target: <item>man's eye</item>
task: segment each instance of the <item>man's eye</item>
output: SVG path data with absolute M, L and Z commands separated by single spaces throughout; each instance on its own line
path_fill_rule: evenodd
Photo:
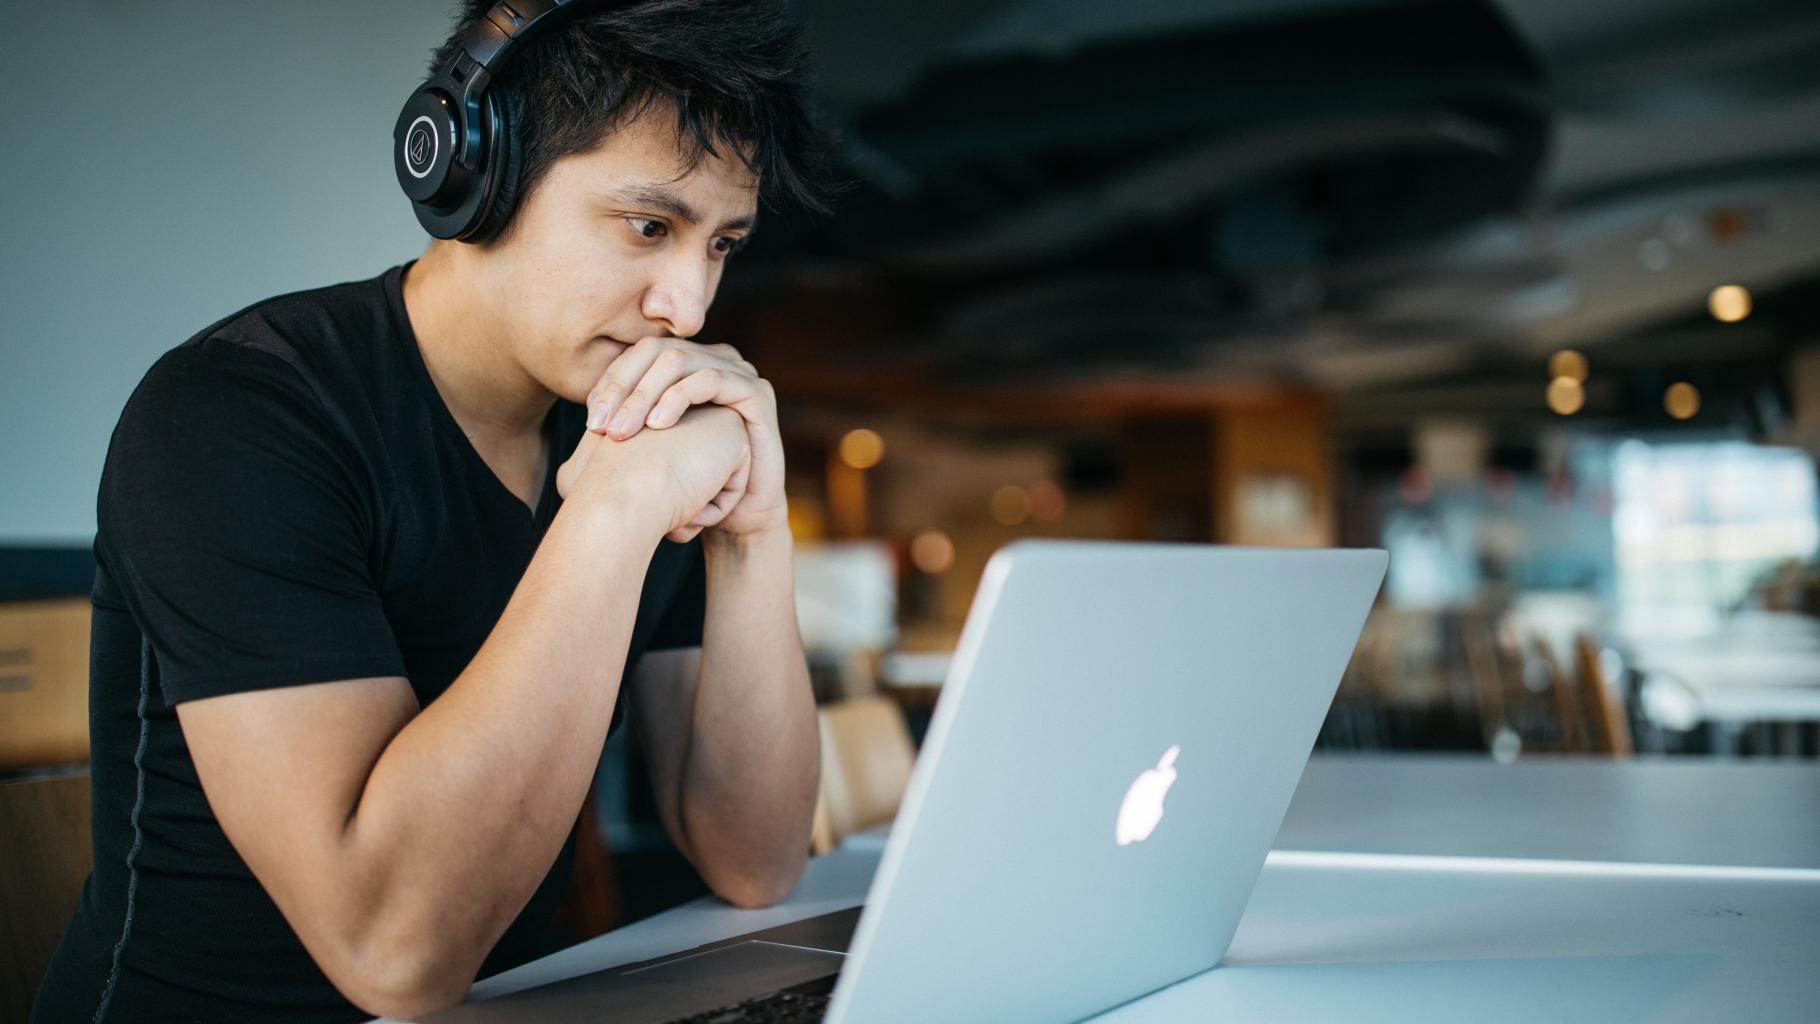
M 667 230 L 667 225 L 656 219 L 631 217 L 626 219 L 632 228 L 644 238 L 653 239 L 663 237 Z
M 746 239 L 727 236 L 717 236 L 714 240 L 714 251 L 723 256 L 739 251 L 744 245 Z

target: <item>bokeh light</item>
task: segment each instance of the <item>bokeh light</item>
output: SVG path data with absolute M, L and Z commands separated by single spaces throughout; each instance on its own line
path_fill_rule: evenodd
M 1564 377 L 1583 382 L 1587 379 L 1589 368 L 1588 361 L 1582 353 L 1571 349 L 1563 349 L 1553 354 L 1549 361 L 1549 375 L 1552 380 Z
M 1748 317 L 1752 310 L 1752 298 L 1747 289 L 1738 285 L 1722 285 L 1713 289 L 1709 296 L 1708 307 L 1712 316 L 1721 322 L 1732 323 L 1741 321 Z
M 1066 499 L 1061 487 L 1051 480 L 1040 480 L 1032 485 L 1029 492 L 1032 517 L 1041 522 L 1052 522 L 1062 517 L 1066 510 Z
M 1025 489 L 1016 485 L 1005 485 L 994 491 L 989 502 L 989 507 L 992 518 L 1001 525 L 1014 526 L 1022 523 L 1031 515 L 1031 496 Z
M 1585 401 L 1584 388 L 1580 381 L 1571 377 L 1561 376 L 1551 381 L 1546 390 L 1546 400 L 1550 409 L 1561 416 L 1573 415 L 1583 408 Z
M 841 438 L 838 449 L 841 460 L 847 465 L 856 469 L 868 469 L 878 464 L 884 456 L 885 446 L 882 437 L 875 431 L 864 428 L 850 430 Z
M 913 538 L 910 549 L 911 561 L 918 570 L 931 575 L 938 575 L 950 569 L 955 562 L 955 547 L 950 537 L 943 531 L 931 528 L 921 531 Z
M 1701 401 L 1701 397 L 1697 387 L 1685 381 L 1672 383 L 1664 392 L 1664 406 L 1669 415 L 1678 420 L 1690 419 L 1699 412 Z

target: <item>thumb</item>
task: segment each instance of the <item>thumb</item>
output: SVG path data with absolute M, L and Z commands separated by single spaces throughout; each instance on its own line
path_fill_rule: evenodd
M 592 456 L 598 449 L 604 438 L 590 431 L 583 431 L 581 438 L 571 456 L 559 467 L 556 480 L 559 496 L 566 500 Z

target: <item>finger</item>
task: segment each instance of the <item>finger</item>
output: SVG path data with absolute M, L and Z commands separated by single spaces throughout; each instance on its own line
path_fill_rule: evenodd
M 747 457 L 743 458 L 738 468 L 729 480 L 723 487 L 723 492 L 733 494 L 736 500 L 744 495 L 747 489 L 752 465 L 752 460 L 748 449 Z
M 605 433 L 611 417 L 661 354 L 674 344 L 674 340 L 655 336 L 641 339 L 614 359 L 588 396 L 588 429 L 597 433 Z
M 644 425 L 656 428 L 672 426 L 692 405 L 719 404 L 734 408 L 757 392 L 755 379 L 724 370 L 719 367 L 711 366 L 699 369 L 671 385 L 659 398 L 644 418 Z
M 753 364 L 745 359 L 738 349 L 727 343 L 717 343 L 704 346 L 707 350 L 713 353 L 746 375 L 751 376 L 757 376 L 757 369 Z
M 628 394 L 607 425 L 608 434 L 623 440 L 634 435 L 645 426 L 658 401 L 681 381 L 705 372 L 709 377 L 692 385 L 687 395 L 698 400 L 674 399 L 675 411 L 669 422 L 677 420 L 690 404 L 731 401 L 716 396 L 719 381 L 732 375 L 711 364 L 713 357 L 698 351 L 671 349 L 660 354 L 640 381 Z
M 678 543 L 687 543 L 702 531 L 702 527 L 692 526 L 684 526 L 671 531 L 665 535 L 671 540 Z
M 743 492 L 723 491 L 708 503 L 690 521 L 690 525 L 700 526 L 705 528 L 717 525 L 730 514 L 743 496 Z
M 591 459 L 594 450 L 602 440 L 597 436 L 584 432 L 578 441 L 575 449 L 559 468 L 556 479 L 559 496 L 566 500 L 578 479 Z
M 744 497 L 746 488 L 743 483 L 739 487 L 730 486 L 718 494 L 691 520 L 692 524 L 704 526 L 715 526 L 729 515 Z
M 692 525 L 707 527 L 716 526 L 728 516 L 744 497 L 747 490 L 750 470 L 750 459 L 746 459 L 718 495 L 690 521 Z

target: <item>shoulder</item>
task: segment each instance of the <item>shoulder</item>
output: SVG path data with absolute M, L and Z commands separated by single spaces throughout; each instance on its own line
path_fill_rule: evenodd
M 175 457 L 205 458 L 229 441 L 309 425 L 313 434 L 322 421 L 320 397 L 306 378 L 287 362 L 269 352 L 214 338 L 198 338 L 166 352 L 153 363 L 127 400 L 111 437 L 109 463 L 125 455 L 139 458 L 162 449 Z
M 373 365 L 395 341 L 385 283 L 395 268 L 378 277 L 289 293 L 264 299 L 218 320 L 160 356 L 148 370 L 126 403 L 117 432 L 152 433 L 191 426 L 213 426 L 236 419 L 253 430 L 260 415 L 338 419 L 331 411 L 396 371 Z
M 373 436 L 369 412 L 398 371 L 372 364 L 388 350 L 402 347 L 391 334 L 382 277 L 285 294 L 257 302 L 206 327 L 156 358 L 126 402 L 112 434 L 102 473 L 101 497 L 145 494 L 234 478 L 270 478 L 280 473 L 341 489 L 364 475 L 359 470 Z
M 401 268 L 395 267 L 375 277 L 282 294 L 263 299 L 212 323 L 158 358 L 141 386 L 154 392 L 193 390 L 221 383 L 223 378 L 249 378 L 297 383 L 326 401 L 351 387 L 360 387 L 375 376 L 396 373 L 394 368 L 376 365 L 398 347 L 398 325 L 390 294 Z

